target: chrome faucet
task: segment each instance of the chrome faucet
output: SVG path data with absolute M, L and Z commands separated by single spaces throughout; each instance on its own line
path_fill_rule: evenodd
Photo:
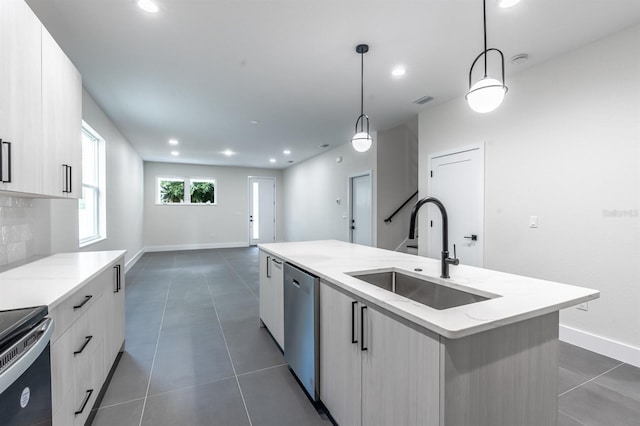
M 449 273 L 449 264 L 458 265 L 460 260 L 456 258 L 455 249 L 455 244 L 454 247 L 454 257 L 450 259 L 448 248 L 448 218 L 446 210 L 443 204 L 437 199 L 433 197 L 427 197 L 418 201 L 414 206 L 411 213 L 409 235 L 409 239 L 415 239 L 415 228 L 418 210 L 426 203 L 432 203 L 440 210 L 442 218 L 442 241 L 441 264 L 441 278 L 450 278 Z

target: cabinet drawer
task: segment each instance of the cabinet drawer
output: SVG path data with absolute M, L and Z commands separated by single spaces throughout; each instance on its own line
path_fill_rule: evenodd
M 103 368 L 104 358 L 103 352 L 104 326 L 101 320 L 104 314 L 102 297 L 98 297 L 91 305 L 87 312 L 80 315 L 72 325 L 68 328 L 52 346 L 51 352 L 52 362 L 52 397 L 54 426 L 69 426 L 77 424 L 84 424 L 98 394 L 105 377 Z
M 92 280 L 50 311 L 49 315 L 53 318 L 55 327 L 51 341 L 54 342 L 63 335 L 68 328 L 81 316 L 85 313 L 89 311 L 96 301 L 103 293 L 104 287 L 103 283 L 105 279 L 110 279 L 111 270 L 108 269 Z

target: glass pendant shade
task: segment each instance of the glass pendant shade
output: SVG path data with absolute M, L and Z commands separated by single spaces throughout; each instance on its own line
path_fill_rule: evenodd
M 359 152 L 365 152 L 371 148 L 373 140 L 370 135 L 366 132 L 357 132 L 352 139 L 352 145 L 355 150 Z
M 465 97 L 471 109 L 479 113 L 487 113 L 493 111 L 500 106 L 504 99 L 507 89 L 500 81 L 489 77 L 485 77 L 474 84 Z

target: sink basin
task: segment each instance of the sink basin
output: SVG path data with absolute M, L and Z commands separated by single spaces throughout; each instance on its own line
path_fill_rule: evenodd
M 386 271 L 388 272 L 364 273 L 356 273 L 350 274 L 355 278 L 423 304 L 438 310 L 442 310 L 450 308 L 488 300 L 490 298 L 451 288 L 426 280 L 395 271 Z

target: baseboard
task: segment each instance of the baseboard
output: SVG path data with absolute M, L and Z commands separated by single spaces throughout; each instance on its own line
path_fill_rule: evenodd
M 137 262 L 144 255 L 145 251 L 146 251 L 144 247 L 138 251 L 125 265 L 125 273 L 129 271 Z
M 249 246 L 248 242 L 230 242 L 226 243 L 213 243 L 193 244 L 175 245 L 153 246 L 149 246 L 145 247 L 145 252 L 179 251 L 188 250 L 214 249 L 219 248 L 236 248 L 247 247 Z
M 577 329 L 568 326 L 560 325 L 559 330 L 559 338 L 563 341 L 615 359 L 640 368 L 640 348 L 599 336 Z

